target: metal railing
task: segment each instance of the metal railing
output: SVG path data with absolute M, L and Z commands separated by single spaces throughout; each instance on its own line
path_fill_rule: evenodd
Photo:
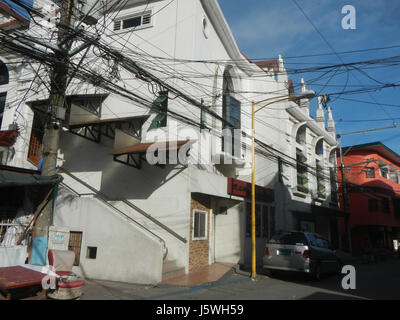
M 168 248 L 164 239 L 159 236 L 147 228 L 125 213 L 119 209 L 109 202 L 110 200 L 106 195 L 94 188 L 71 173 L 63 168 L 59 168 L 60 173 L 63 173 L 70 177 L 88 189 L 92 191 L 92 194 L 88 193 L 81 194 L 63 182 L 61 184 L 68 189 L 78 196 L 88 195 L 92 195 L 99 199 L 104 203 L 122 215 L 126 218 L 140 227 L 150 233 L 162 242 L 165 250 L 165 253 L 163 259 L 165 259 L 168 253 Z M 135 205 L 126 199 L 120 201 L 125 204 L 157 225 L 172 235 L 179 240 L 185 243 L 187 242 L 187 240 L 165 225 L 140 208 Z

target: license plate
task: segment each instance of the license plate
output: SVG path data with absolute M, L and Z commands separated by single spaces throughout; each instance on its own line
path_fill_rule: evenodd
M 287 255 L 285 256 L 291 255 L 291 251 L 289 250 L 279 250 L 279 255 Z

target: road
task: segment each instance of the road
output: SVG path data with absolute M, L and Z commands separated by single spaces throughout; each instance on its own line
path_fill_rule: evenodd
M 274 278 L 270 278 L 264 275 L 259 275 L 256 281 L 252 281 L 248 276 L 232 272 L 216 283 L 192 287 L 183 287 L 162 285 L 157 287 L 121 283 L 89 280 L 86 285 L 82 299 L 131 300 L 300 300 L 321 299 L 326 300 L 341 299 L 400 299 L 400 259 L 377 263 L 356 266 L 356 289 L 344 290 L 341 285 L 344 275 L 330 275 L 325 277 L 319 282 L 315 282 L 305 277 L 301 274 L 281 274 Z

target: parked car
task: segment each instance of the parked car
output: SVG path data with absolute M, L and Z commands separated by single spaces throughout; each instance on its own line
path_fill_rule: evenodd
M 321 274 L 328 273 L 341 273 L 342 264 L 340 260 L 337 256 L 335 250 L 326 238 L 314 233 L 294 231 L 288 232 L 279 232 L 273 235 L 271 239 L 266 243 L 263 260 L 263 268 L 267 270 L 271 275 L 278 270 L 301 272 L 309 274 L 316 280 L 320 280 Z

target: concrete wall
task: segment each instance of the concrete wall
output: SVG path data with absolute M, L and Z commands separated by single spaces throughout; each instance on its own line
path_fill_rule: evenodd
M 155 284 L 161 281 L 163 253 L 162 243 L 155 237 L 136 225 L 129 222 L 97 199 L 93 198 L 77 198 L 65 190 L 61 190 L 55 207 L 54 225 L 68 227 L 71 231 L 82 231 L 82 239 L 80 261 L 79 267 L 74 267 L 74 271 L 88 278 L 146 284 Z M 87 247 L 97 247 L 97 259 L 88 259 L 87 254 Z
M 244 215 L 243 208 L 243 203 L 236 204 L 229 208 L 229 201 L 223 200 L 218 202 L 218 207 L 227 206 L 227 210 L 226 214 L 221 214 L 215 215 L 215 262 L 235 263 L 239 262 L 241 255 L 241 240 L 243 236 L 243 230 L 242 216 Z
M 0 267 L 7 267 L 20 265 L 25 264 L 25 261 L 28 255 L 26 246 L 15 246 L 13 247 L 0 247 Z

